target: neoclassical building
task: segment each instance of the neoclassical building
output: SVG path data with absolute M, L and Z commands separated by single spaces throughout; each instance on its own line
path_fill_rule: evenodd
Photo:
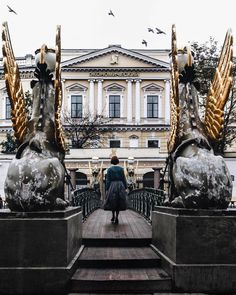
M 122 165 L 128 161 L 133 162 L 139 185 L 158 185 L 159 171 L 164 166 L 167 154 L 166 143 L 169 129 L 170 111 L 170 83 L 169 50 L 132 50 L 123 48 L 119 45 L 110 45 L 105 49 L 62 49 L 62 63 L 63 111 L 74 119 L 78 119 L 88 114 L 92 116 L 96 114 L 110 118 L 109 125 L 109 135 L 101 148 L 71 149 L 66 156 L 66 167 L 70 171 L 74 186 L 81 187 L 91 182 L 91 168 L 94 164 L 93 158 L 97 157 L 97 165 L 102 164 L 103 170 L 108 166 L 112 154 L 116 154 L 120 159 Z M 2 60 L 0 70 L 1 75 L 0 86 L 0 140 L 4 140 L 6 132 L 11 130 L 10 112 L 11 108 L 7 94 L 3 77 Z M 30 90 L 30 82 L 34 77 L 33 73 L 35 64 L 34 55 L 28 54 L 24 57 L 16 59 L 20 68 L 22 84 L 25 92 Z M 12 156 L 1 154 L 1 163 L 7 163 Z
M 166 153 L 166 141 L 168 136 L 170 113 L 169 103 L 170 99 L 170 77 L 168 56 L 169 50 L 127 50 L 118 45 L 111 45 L 106 48 L 99 50 L 62 50 L 63 59 L 62 66 L 64 109 L 75 118 L 87 114 L 99 114 L 112 119 L 109 125 L 111 131 L 110 136 L 102 149 L 88 149 L 80 151 L 71 149 L 70 153 L 67 157 L 67 166 L 71 171 L 72 179 L 77 178 L 76 174 L 81 177 L 81 172 L 87 174 L 86 169 L 89 161 L 96 156 L 103 162 L 103 167 L 108 167 L 111 154 L 116 154 L 122 162 L 126 162 L 132 156 L 140 185 L 158 185 L 159 171 L 165 165 Z

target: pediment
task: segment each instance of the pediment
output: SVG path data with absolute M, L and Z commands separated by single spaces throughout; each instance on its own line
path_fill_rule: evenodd
M 150 83 L 152 84 L 149 84 L 144 87 L 143 88 L 144 91 L 147 92 L 155 92 L 164 90 L 164 87 L 161 86 L 155 83 Z
M 69 85 L 70 86 L 66 87 L 67 91 L 74 92 L 82 92 L 87 90 L 87 87 L 84 86 L 78 83 L 73 83 L 75 84 Z
M 144 55 L 132 50 L 128 50 L 118 46 L 113 45 L 104 49 L 94 51 L 90 53 L 65 61 L 61 65 L 62 69 L 69 68 L 112 68 L 110 69 L 117 68 L 144 68 L 142 67 L 148 68 L 148 67 L 152 68 L 169 69 L 169 64 L 166 62 Z
M 126 88 L 121 85 L 117 83 L 113 83 L 109 85 L 105 87 L 104 86 L 104 90 L 111 92 L 113 91 L 117 92 L 122 91 Z

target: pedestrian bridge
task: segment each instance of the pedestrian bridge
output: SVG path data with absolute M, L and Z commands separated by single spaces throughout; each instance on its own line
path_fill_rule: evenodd
M 81 195 L 82 191 L 80 191 L 80 201 L 83 209 L 84 223 L 83 221 L 82 240 L 83 249 L 78 261 L 78 267 L 70 282 L 69 291 L 73 294 L 88 293 L 103 293 L 101 294 L 123 293 L 128 294 L 126 292 L 152 294 L 155 292 L 167 292 L 171 291 L 171 279 L 166 272 L 162 269 L 161 260 L 155 251 L 155 247 L 152 244 L 152 231 L 150 211 L 152 208 L 152 198 L 149 198 L 150 204 L 147 201 L 144 190 L 139 190 L 139 197 L 133 193 L 129 198 L 129 202 L 130 208 L 135 208 L 141 212 L 138 213 L 133 210 L 129 209 L 125 211 L 121 211 L 119 215 L 119 224 L 112 224 L 111 219 L 112 215 L 110 211 L 105 211 L 99 208 L 95 195 L 90 193 L 90 200 L 92 213 L 88 216 L 89 206 L 83 203 Z M 89 198 L 87 194 L 88 190 L 84 190 L 84 198 L 88 203 Z M 99 209 L 95 209 L 95 203 Z M 150 190 L 149 194 L 155 192 Z
M 141 292 L 147 294 L 152 294 L 155 292 L 167 292 L 171 291 L 171 279 L 161 266 L 161 260 L 155 251 L 155 247 L 151 244 L 152 231 L 151 224 L 143 217 L 139 214 L 131 210 L 128 210 L 120 212 L 119 221 L 118 225 L 111 223 L 111 212 L 98 209 L 91 214 L 83 224 L 83 236 L 82 240 L 83 246 L 83 250 L 78 261 L 78 267 L 70 282 L 69 291 L 74 294 L 87 293 L 106 293 L 110 294 L 114 293 Z

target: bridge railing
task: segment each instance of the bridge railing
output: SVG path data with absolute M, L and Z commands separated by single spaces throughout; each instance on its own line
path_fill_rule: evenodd
M 100 194 L 91 188 L 83 188 L 81 189 L 80 189 L 73 191 L 72 196 L 72 206 L 80 206 L 82 211 L 83 221 L 95 210 L 101 207 L 101 203 Z
M 151 222 L 151 217 L 152 219 L 151 213 L 154 209 L 155 206 L 162 206 L 164 202 L 165 198 L 165 194 L 163 190 L 161 190 L 150 188 L 143 188 L 141 189 L 136 189 L 132 191 L 128 194 L 128 199 L 129 209 L 131 209 L 137 212 L 142 215 L 150 222 Z

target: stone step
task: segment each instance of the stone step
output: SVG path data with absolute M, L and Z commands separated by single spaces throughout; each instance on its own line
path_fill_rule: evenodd
M 140 267 L 138 268 L 151 267 L 156 267 L 160 266 L 160 259 L 158 255 L 149 247 L 85 247 L 79 259 L 78 263 L 78 267 L 84 267 L 103 268 L 107 267 L 126 268 L 133 268 Z
M 99 293 L 104 292 L 104 294 L 109 292 L 113 293 L 122 292 L 127 294 L 128 292 L 135 293 L 139 292 L 141 293 L 145 293 L 163 291 L 171 291 L 171 279 L 163 269 L 155 267 L 157 268 L 136 268 L 132 269 L 122 268 L 107 268 L 103 269 L 93 268 L 79 268 L 75 273 L 70 282 L 70 288 L 69 286 L 70 293 L 82 292 L 87 293 L 85 292 Z
M 135 246 L 140 247 L 148 246 L 151 244 L 152 240 L 151 238 L 84 238 L 83 237 L 82 242 L 85 246 L 96 247 L 137 247 Z

